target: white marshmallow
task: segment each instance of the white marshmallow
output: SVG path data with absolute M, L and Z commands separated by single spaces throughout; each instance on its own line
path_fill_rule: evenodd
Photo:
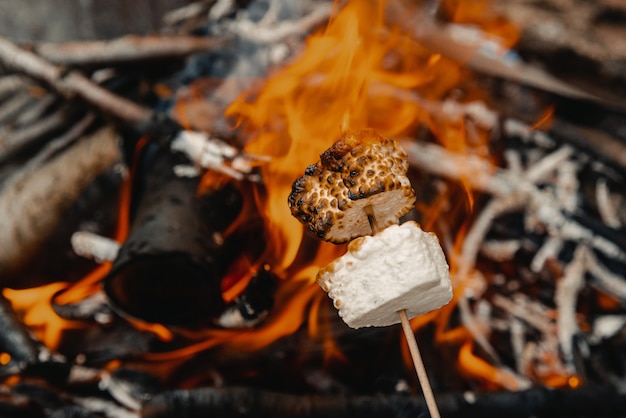
M 437 309 L 449 302 L 453 297 L 448 265 L 437 238 L 434 234 L 424 232 L 413 220 L 400 225 L 393 225 L 386 228 L 376 235 L 357 238 L 349 244 L 347 253 L 332 262 L 318 273 L 317 280 L 321 287 L 328 292 L 345 323 L 352 328 L 358 328 L 372 326 L 387 326 L 400 322 L 397 312 L 405 308 L 409 318 Z

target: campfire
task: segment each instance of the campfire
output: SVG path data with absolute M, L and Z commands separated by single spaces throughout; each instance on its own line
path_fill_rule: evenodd
M 342 322 L 326 293 L 315 283 L 319 270 L 347 252 L 348 244 L 323 242 L 291 215 L 288 199 L 294 181 L 342 135 L 367 130 L 396 141 L 406 152 L 416 203 L 400 220 L 436 235 L 449 266 L 453 295 L 449 304 L 411 320 L 442 417 L 623 416 L 625 399 L 626 253 L 624 200 L 626 107 L 618 99 L 626 89 L 626 75 L 614 68 L 626 61 L 623 44 L 589 53 L 590 42 L 570 42 L 554 35 L 559 16 L 571 16 L 561 3 L 538 9 L 523 2 L 289 1 L 218 1 L 191 3 L 164 16 L 162 33 L 109 40 L 19 45 L 0 37 L 0 377 L 0 415 L 10 417 L 356 416 L 373 417 L 427 416 L 428 410 L 400 326 L 352 329 Z M 606 0 L 585 8 L 573 30 L 594 21 L 604 40 L 626 20 L 626 8 Z M 572 63 L 554 65 L 554 50 Z M 592 79 L 609 73 L 610 82 Z

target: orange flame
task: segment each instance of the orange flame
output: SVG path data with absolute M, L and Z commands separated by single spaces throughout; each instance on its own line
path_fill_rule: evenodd
M 249 138 L 245 151 L 272 156 L 273 160 L 262 168 L 266 184 L 261 205 L 272 239 L 273 254 L 270 261 L 275 269 L 283 271 L 293 264 L 303 238 L 303 228 L 290 214 L 286 202 L 292 182 L 334 142 L 343 130 L 353 130 L 370 127 L 387 136 L 397 136 L 407 132 L 411 127 L 428 120 L 428 115 L 413 101 L 402 97 L 398 92 L 408 89 L 419 89 L 429 96 L 439 96 L 455 84 L 458 76 L 458 68 L 447 60 L 424 49 L 409 36 L 397 29 L 387 27 L 382 11 L 386 2 L 349 2 L 330 22 L 324 30 L 310 37 L 301 58 L 269 78 L 260 91 L 240 97 L 227 110 L 227 115 L 237 118 Z
M 441 9 L 447 18 L 454 22 L 464 24 L 473 24 L 478 26 L 485 32 L 497 37 L 503 47 L 510 48 L 519 40 L 519 31 L 513 23 L 503 18 L 495 13 L 490 0 L 474 0 L 470 1 L 456 0 L 443 0 Z
M 16 290 L 7 288 L 2 291 L 3 295 L 11 302 L 13 308 L 18 315 L 23 315 L 22 320 L 29 326 L 36 336 L 51 349 L 56 349 L 61 341 L 62 332 L 71 329 L 79 329 L 84 328 L 88 325 L 82 322 L 66 320 L 57 315 L 52 306 L 52 298 L 58 292 L 66 289 L 69 283 L 58 282 L 36 288 L 21 290 Z
M 483 382 L 493 385 L 492 389 L 501 388 L 505 388 L 511 390 L 520 390 L 521 388 L 519 383 L 512 374 L 504 370 L 499 369 L 477 356 L 472 351 L 472 344 L 469 340 L 461 347 L 458 359 L 459 369 L 464 373 L 475 378 L 477 377 L 481 378 Z

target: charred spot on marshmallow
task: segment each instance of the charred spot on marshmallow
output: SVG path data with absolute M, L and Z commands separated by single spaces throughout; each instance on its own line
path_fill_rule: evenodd
M 398 223 L 400 217 L 408 212 L 414 206 L 415 194 L 407 176 L 408 162 L 406 153 L 395 140 L 385 138 L 369 128 L 350 134 L 345 134 L 328 149 L 320 155 L 320 161 L 307 167 L 303 176 L 294 182 L 288 200 L 291 213 L 320 238 L 335 243 L 345 243 L 356 237 L 372 234 L 372 230 L 364 212 L 365 207 L 370 205 L 380 227 L 384 227 Z

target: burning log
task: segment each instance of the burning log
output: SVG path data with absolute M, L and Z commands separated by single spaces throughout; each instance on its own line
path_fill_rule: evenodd
M 4 277 L 17 271 L 27 263 L 51 234 L 57 224 L 59 219 L 76 199 L 84 188 L 96 177 L 120 161 L 121 155 L 115 131 L 110 127 L 105 127 L 90 135 L 37 169 L 5 185 L 0 196 L 0 212 L 4 214 L 0 219 L 0 228 L 3 232 L 0 237 L 0 248 L 4 248 L 0 256 L 0 276 Z
M 225 264 L 219 261 L 223 239 L 222 234 L 238 214 L 241 208 L 241 197 L 233 185 L 229 184 L 207 196 L 197 196 L 198 179 L 180 177 L 175 174 L 174 167 L 178 161 L 175 156 L 153 144 L 149 144 L 144 152 L 140 178 L 135 184 L 136 200 L 132 209 L 132 227 L 105 282 L 105 290 L 112 303 L 124 313 L 147 321 L 173 325 L 187 325 L 192 326 L 209 323 L 224 307 L 221 296 L 220 281 L 225 269 Z

